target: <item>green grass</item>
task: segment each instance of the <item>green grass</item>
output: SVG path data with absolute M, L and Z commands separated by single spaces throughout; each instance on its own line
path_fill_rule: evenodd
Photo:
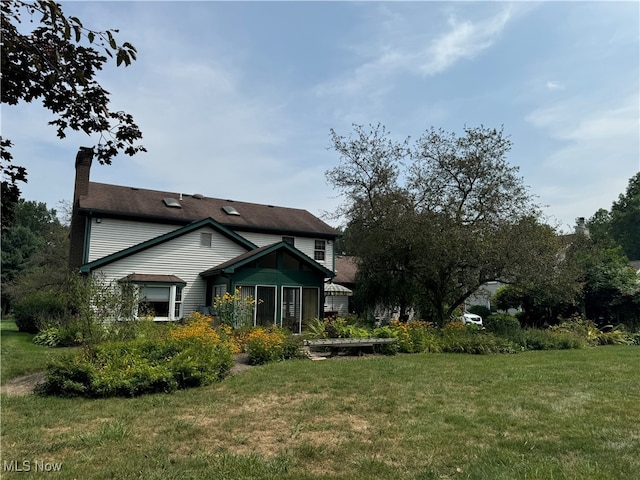
M 4 319 L 0 323 L 0 336 L 1 340 L 0 361 L 0 383 L 4 384 L 10 380 L 20 376 L 43 370 L 44 366 L 48 359 L 61 354 L 70 349 L 64 348 L 53 349 L 33 344 L 32 339 L 34 335 L 19 332 L 15 324 L 12 320 Z
M 47 473 L 47 478 L 138 479 L 402 479 L 633 479 L 640 470 L 640 373 L 640 348 L 631 346 L 611 346 L 577 350 L 530 352 L 512 355 L 421 354 L 314 361 L 296 360 L 257 367 L 207 387 L 129 399 L 114 398 L 98 400 L 2 396 L 2 460 L 62 462 L 61 473 Z M 3 472 L 2 478 L 20 478 L 21 473 Z

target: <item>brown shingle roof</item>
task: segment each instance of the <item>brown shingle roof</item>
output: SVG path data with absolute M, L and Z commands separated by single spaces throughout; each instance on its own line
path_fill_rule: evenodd
M 337 256 L 335 260 L 335 267 L 336 275 L 333 279 L 334 282 L 340 284 L 355 284 L 356 282 L 357 264 L 355 258 L 350 256 Z
M 299 209 L 258 204 L 190 195 L 183 195 L 181 201 L 179 193 L 158 191 L 90 182 L 88 194 L 80 198 L 80 211 L 94 215 L 128 217 L 181 224 L 185 224 L 210 217 L 226 227 L 236 230 L 246 230 L 295 234 L 332 238 L 340 235 L 336 230 L 307 211 Z M 168 207 L 162 199 L 173 198 L 180 201 L 182 208 Z M 240 215 L 228 215 L 222 208 L 226 206 L 233 206 Z
M 127 276 L 120 280 L 127 281 L 137 283 L 169 283 L 186 284 L 186 282 L 180 278 L 174 275 L 143 274 L 138 274 L 134 273 Z

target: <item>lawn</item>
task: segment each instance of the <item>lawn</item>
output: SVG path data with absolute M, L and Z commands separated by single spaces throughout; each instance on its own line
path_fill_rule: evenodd
M 43 366 L 49 358 L 60 355 L 69 349 L 64 348 L 56 349 L 50 349 L 39 346 L 32 343 L 32 339 L 34 335 L 19 332 L 14 322 L 10 320 L 3 320 L 0 323 L 1 346 L 0 355 L 0 383 L 4 384 L 8 381 L 19 376 L 25 375 L 43 370 Z
M 2 396 L 2 478 L 18 478 L 25 473 L 7 472 L 13 466 L 27 460 L 31 472 L 47 463 L 60 465 L 60 472 L 47 473 L 46 478 L 137 479 L 464 479 L 633 479 L 640 470 L 640 349 L 636 346 L 610 346 L 578 350 L 531 352 L 509 355 L 422 354 L 338 359 L 316 362 L 300 360 L 275 363 L 253 368 L 208 387 L 129 399 L 115 398 L 98 400 Z M 13 357 L 5 356 L 3 335 L 3 361 L 14 362 Z

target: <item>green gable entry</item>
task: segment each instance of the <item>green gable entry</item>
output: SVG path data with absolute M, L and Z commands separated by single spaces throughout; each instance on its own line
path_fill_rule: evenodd
M 253 325 L 276 325 L 288 328 L 295 333 L 300 333 L 305 321 L 314 318 L 321 318 L 324 298 L 324 280 L 335 275 L 329 270 L 287 243 L 280 242 L 250 251 L 200 274 L 207 282 L 206 304 L 212 307 L 214 297 L 226 291 L 233 293 L 237 287 L 243 296 L 251 296 L 257 301 L 253 314 Z

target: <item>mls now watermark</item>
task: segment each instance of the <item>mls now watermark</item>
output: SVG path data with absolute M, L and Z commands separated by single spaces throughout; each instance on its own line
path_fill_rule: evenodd
M 48 462 L 40 460 L 32 460 L 34 461 L 26 460 L 21 461 L 15 460 L 11 460 L 9 461 L 5 460 L 3 466 L 3 472 L 59 472 L 62 468 L 62 462 Z

